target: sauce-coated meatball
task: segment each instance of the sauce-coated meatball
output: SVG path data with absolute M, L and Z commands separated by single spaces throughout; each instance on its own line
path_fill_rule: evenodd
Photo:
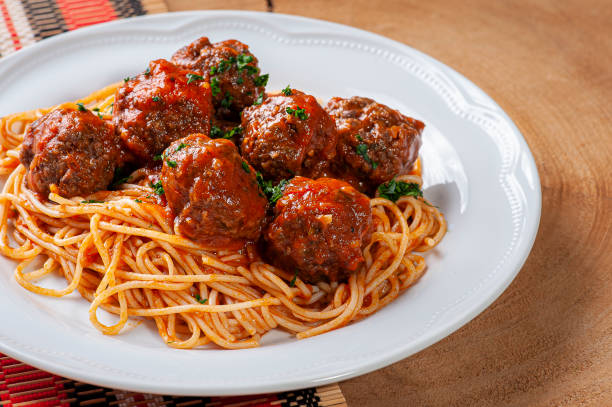
M 161 179 L 167 201 L 175 216 L 175 230 L 181 235 L 199 242 L 213 248 L 239 247 L 247 241 L 254 241 L 259 238 L 265 219 L 268 202 L 259 187 L 254 170 L 240 156 L 237 148 L 230 140 L 220 139 L 212 139 L 202 134 L 195 134 L 173 142 L 164 152 Z
M 372 227 L 372 219 L 369 198 L 358 191 L 345 182 L 329 178 L 314 180 L 302 177 L 296 177 L 289 182 L 274 209 L 274 218 L 263 235 L 267 243 L 268 258 L 273 264 L 288 271 L 296 270 L 301 279 L 313 283 L 320 281 L 340 281 L 357 271 L 364 265 L 363 248 L 369 243 Z
M 120 153 L 120 142 L 111 125 L 90 112 L 67 108 L 60 108 L 43 116 L 28 126 L 20 154 L 20 161 L 28 170 L 27 181 L 30 188 L 46 198 L 51 190 L 64 197 L 85 196 L 108 187 L 112 180 Z
M 353 179 L 370 188 L 375 188 L 380 184 L 391 180 L 394 176 L 409 172 L 418 156 L 418 152 L 421 145 L 421 134 L 424 128 L 424 124 L 382 104 L 377 103 L 371 99 L 362 97 L 342 98 L 331 98 L 327 105 L 326 109 L 335 120 L 338 132 L 337 156 L 336 167 L 346 167 L 353 177 L 347 176 L 346 180 L 355 186 L 360 187 Z
M 211 43 L 207 37 L 202 37 L 177 51 L 172 58 L 172 62 L 182 67 L 200 72 L 211 84 L 213 92 L 213 101 L 218 115 L 223 117 L 236 116 L 242 109 L 253 104 L 264 93 L 266 77 L 260 78 L 257 58 L 250 52 L 248 45 L 236 40 L 228 40 L 215 43 Z
M 244 110 L 242 116 L 243 137 L 241 145 L 241 151 L 244 157 L 267 178 L 278 181 L 300 175 L 316 179 L 325 172 L 330 160 L 335 156 L 337 134 L 334 121 L 313 96 L 292 89 L 290 95 L 281 94 L 268 97 L 261 105 L 255 105 Z
M 181 69 L 166 60 L 157 60 L 151 62 L 147 71 L 127 81 L 116 92 L 113 113 L 113 121 L 124 144 L 139 164 L 145 165 L 153 160 L 154 156 L 160 153 L 173 141 L 193 133 L 209 134 L 213 111 L 210 86 L 205 80 L 192 79 L 197 73 Z

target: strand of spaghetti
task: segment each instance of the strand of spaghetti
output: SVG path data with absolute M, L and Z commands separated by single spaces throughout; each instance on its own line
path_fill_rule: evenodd
M 248 280 L 242 277 L 222 274 L 183 275 L 168 275 L 164 274 L 158 275 L 120 271 L 116 271 L 116 276 L 122 279 L 129 280 L 153 281 L 176 282 L 189 282 L 193 283 L 202 282 L 206 283 L 221 282 L 240 284 L 249 284 Z
M 344 311 L 337 317 L 328 322 L 303 332 L 301 332 L 296 335 L 298 339 L 302 339 L 320 334 L 342 326 L 349 322 L 349 317 L 354 313 L 357 306 L 359 297 L 357 283 L 357 277 L 354 273 L 349 279 L 350 298 Z M 359 274 L 363 274 L 362 270 Z
M 26 274 L 22 274 L 22 278 L 28 281 L 35 281 L 49 274 L 54 271 L 55 267 L 54 268 L 55 261 L 49 257 L 44 263 L 42 267 Z
M 407 234 L 408 228 L 407 222 L 399 209 L 395 204 L 388 200 L 383 198 L 376 198 L 371 200 L 371 205 L 379 205 L 384 206 L 394 214 L 400 224 L 400 227 L 403 234 L 398 252 L 396 254 L 390 266 L 373 280 L 367 284 L 365 293 L 368 294 L 378 285 L 388 278 L 388 276 L 395 272 L 405 253 L 409 242 L 409 238 Z
M 76 269 L 72 278 L 68 286 L 60 290 L 51 289 L 38 286 L 32 284 L 23 278 L 22 269 L 32 260 L 36 258 L 34 257 L 26 261 L 27 263 L 22 262 L 15 270 L 15 279 L 24 288 L 32 292 L 43 295 L 57 297 L 62 297 L 74 291 L 79 284 L 83 268 L 82 266 L 83 256 L 86 250 L 91 243 L 92 239 L 91 233 L 85 240 L 80 248 L 76 262 Z
M 236 341 L 236 337 L 228 331 L 222 322 L 219 313 L 210 313 L 211 321 L 213 326 L 224 339 L 232 342 Z M 217 303 L 218 294 L 216 290 L 212 290 L 208 297 L 208 303 L 211 305 L 216 305 Z
M 279 305 L 280 301 L 276 298 L 265 299 L 261 298 L 255 300 L 247 301 L 230 305 L 218 305 L 214 306 L 208 305 L 190 304 L 179 306 L 160 309 L 130 309 L 130 315 L 146 316 L 161 315 L 167 315 L 173 313 L 196 312 L 226 312 L 238 309 L 254 307 L 258 307 L 264 305 Z M 109 297 L 123 290 L 138 288 L 145 288 L 163 290 L 177 291 L 186 289 L 191 285 L 181 283 L 171 284 L 152 281 L 132 281 L 108 288 L 95 298 L 90 307 L 90 313 Z
M 178 246 L 195 249 L 204 250 L 205 248 L 198 244 L 176 235 L 170 235 L 165 233 L 139 228 L 131 227 L 123 225 L 117 225 L 104 221 L 100 221 L 100 228 L 106 230 L 118 233 L 128 234 L 137 236 L 146 237 L 151 239 L 164 241 Z

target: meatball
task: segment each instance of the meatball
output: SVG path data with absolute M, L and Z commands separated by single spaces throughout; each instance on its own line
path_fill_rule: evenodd
M 120 142 L 111 125 L 82 107 L 78 110 L 64 107 L 50 112 L 29 125 L 26 131 L 20 155 L 20 161 L 28 170 L 27 181 L 30 188 L 46 198 L 51 190 L 64 197 L 85 196 L 97 191 L 106 189 L 112 181 L 120 152 Z
M 267 255 L 272 263 L 285 270 L 297 272 L 301 279 L 313 283 L 321 281 L 337 281 L 345 279 L 364 265 L 363 248 L 369 243 L 372 229 L 372 217 L 369 198 L 356 190 L 346 182 L 330 178 L 322 178 L 315 180 L 297 176 L 289 182 L 274 209 L 274 218 L 265 231 L 264 236 L 267 246 Z
M 172 62 L 187 69 L 196 70 L 210 82 L 213 95 L 213 101 L 217 114 L 222 117 L 238 117 L 238 113 L 246 107 L 251 105 L 264 95 L 265 86 L 267 82 L 268 75 L 259 76 L 258 60 L 249 50 L 248 45 L 236 40 L 228 40 L 215 43 L 211 43 L 207 37 L 202 37 L 177 51 L 172 58 Z
M 251 106 L 243 111 L 242 118 L 243 137 L 241 145 L 241 151 L 244 157 L 267 178 L 277 181 L 299 175 L 317 179 L 325 172 L 329 162 L 336 154 L 337 133 L 334 121 L 313 96 L 292 89 L 289 95 L 285 94 L 270 96 L 260 105 Z
M 335 120 L 338 132 L 337 159 L 334 167 L 348 169 L 346 180 L 356 187 L 365 186 L 362 191 L 375 188 L 380 184 L 391 180 L 394 176 L 409 172 L 416 161 L 421 143 L 421 135 L 425 125 L 421 122 L 406 116 L 393 109 L 365 97 L 340 98 L 336 97 L 331 99 L 325 108 Z
M 113 113 L 113 121 L 123 143 L 135 158 L 136 164 L 148 164 L 173 141 L 193 133 L 209 134 L 213 111 L 210 87 L 197 73 L 179 68 L 165 60 L 151 61 L 148 69 L 143 73 L 126 81 L 116 92 Z
M 175 216 L 175 230 L 179 234 L 213 248 L 239 248 L 247 241 L 254 241 L 258 239 L 264 224 L 268 202 L 259 187 L 254 170 L 240 156 L 237 148 L 231 141 L 223 139 L 213 139 L 201 134 L 195 134 L 173 142 L 164 152 L 161 179 L 167 201 Z

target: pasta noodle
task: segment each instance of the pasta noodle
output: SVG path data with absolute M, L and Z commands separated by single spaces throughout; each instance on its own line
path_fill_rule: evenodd
M 391 302 L 423 275 L 427 264 L 421 254 L 430 250 L 440 242 L 446 231 L 446 223 L 440 211 L 420 197 L 403 196 L 395 203 L 377 196 L 370 201 L 375 226 L 371 241 L 364 251 L 366 267 L 342 283 L 305 283 L 288 271 L 281 270 L 263 262 L 252 248 L 239 251 L 213 251 L 174 233 L 172 219 L 155 197 L 154 191 L 134 174 L 131 181 L 112 191 L 98 192 L 90 197 L 63 198 L 51 192 L 49 201 L 43 200 L 28 188 L 25 178 L 26 170 L 18 161 L 25 126 L 56 107 L 5 116 L 0 122 L 0 173 L 7 176 L 0 198 L 0 253 L 17 261 L 14 278 L 22 287 L 37 294 L 60 297 L 77 291 L 91 303 L 89 317 L 92 324 L 104 334 L 118 334 L 131 316 L 153 318 L 160 335 L 169 346 L 176 348 L 193 348 L 212 342 L 225 349 L 256 347 L 266 332 L 279 327 L 294 334 L 300 339 L 322 334 L 372 314 Z M 116 83 L 78 101 L 107 119 L 111 117 Z M 47 289 L 35 283 L 53 272 L 60 272 L 68 282 L 64 289 Z M 97 317 L 100 308 L 118 316 L 114 325 L 104 325 Z M 397 180 L 421 184 L 420 167 L 413 174 L 401 176 Z

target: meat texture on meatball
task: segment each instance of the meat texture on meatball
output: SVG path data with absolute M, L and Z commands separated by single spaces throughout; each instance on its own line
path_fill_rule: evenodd
M 213 248 L 241 247 L 247 241 L 254 241 L 258 239 L 264 224 L 268 202 L 259 187 L 254 169 L 240 157 L 237 147 L 230 140 L 220 139 L 213 139 L 201 134 L 194 134 L 174 142 L 164 151 L 161 179 L 167 201 L 175 216 L 175 230 L 178 234 Z
M 339 281 L 358 271 L 364 264 L 363 249 L 369 242 L 372 230 L 372 217 L 369 198 L 361 193 L 344 181 L 330 178 L 322 178 L 315 180 L 297 176 L 289 182 L 274 209 L 274 218 L 265 231 L 264 236 L 267 246 L 267 254 L 270 261 L 275 265 L 287 271 L 296 271 L 302 280 L 312 283 L 323 281 Z
M 27 169 L 27 181 L 30 188 L 46 198 L 51 191 L 64 197 L 85 196 L 100 190 L 106 189 L 112 181 L 120 153 L 120 142 L 111 125 L 87 110 L 62 107 L 47 114 L 30 124 L 26 130 L 19 160 Z
M 113 110 L 113 119 L 116 129 L 126 147 L 133 156 L 138 164 L 145 165 L 150 162 L 173 141 L 193 133 L 209 134 L 213 111 L 210 86 L 197 73 L 182 69 L 165 60 L 151 61 L 145 72 L 126 81 L 116 92 Z
M 236 40 L 229 40 L 213 43 L 206 37 L 202 37 L 192 43 L 178 50 L 172 57 L 172 62 L 184 68 L 198 71 L 202 75 L 211 83 L 214 104 L 217 114 L 221 117 L 233 117 L 237 118 L 240 111 L 263 97 L 268 75 L 259 75 L 258 60 L 249 50 L 248 45 Z
M 336 154 L 337 133 L 334 121 L 326 111 L 322 108 L 314 97 L 297 90 L 293 90 L 269 97 L 260 105 L 252 106 L 244 110 L 242 116 L 243 139 L 241 145 L 241 151 L 244 157 L 268 179 L 277 181 L 299 175 L 316 178 L 324 174 L 330 161 Z
M 409 172 L 416 161 L 421 144 L 421 135 L 425 125 L 421 121 L 408 117 L 393 109 L 368 98 L 361 97 L 341 98 L 337 97 L 331 99 L 325 108 L 336 121 L 338 136 L 336 168 L 340 168 L 340 176 L 362 191 L 374 189 L 379 185 L 390 180 L 395 176 Z M 341 173 L 344 169 L 346 177 Z

